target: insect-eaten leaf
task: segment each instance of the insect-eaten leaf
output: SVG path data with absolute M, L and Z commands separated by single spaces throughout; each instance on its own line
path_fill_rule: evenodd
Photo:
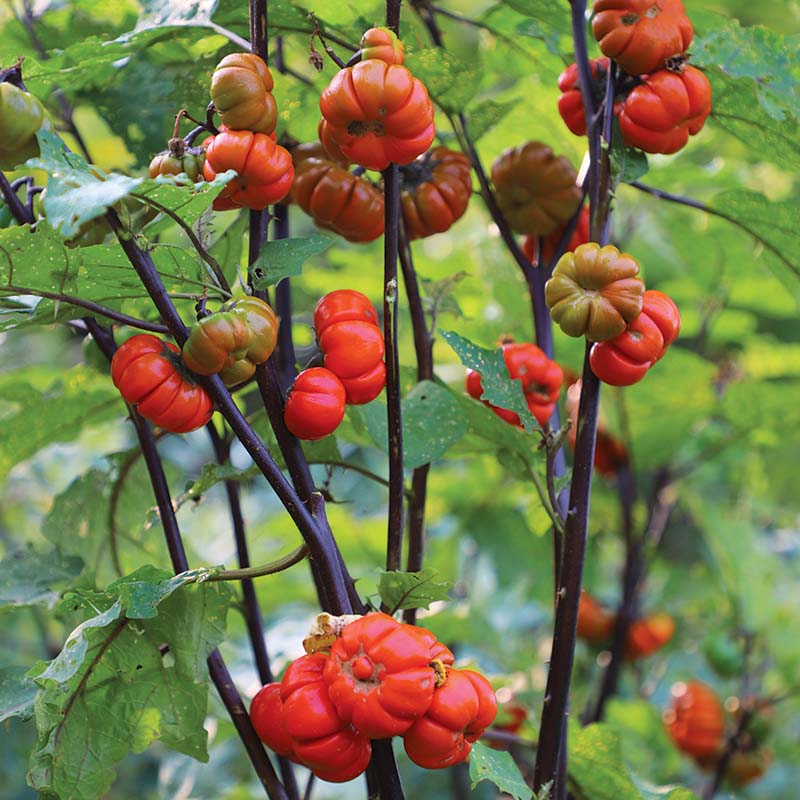
M 472 788 L 482 781 L 487 780 L 496 785 L 500 790 L 516 800 L 531 800 L 534 796 L 532 790 L 527 785 L 519 769 L 508 752 L 502 752 L 491 749 L 477 741 L 473 746 L 470 754 L 469 767 L 469 774 Z
M 105 795 L 115 778 L 115 766 L 128 752 L 141 752 L 156 740 L 177 751 L 203 761 L 207 760 L 207 732 L 204 728 L 208 699 L 206 656 L 224 639 L 225 619 L 233 594 L 218 582 L 186 586 L 195 579 L 191 574 L 176 576 L 148 565 L 110 585 L 105 592 L 82 590 L 67 594 L 61 604 L 64 613 L 83 615 L 84 621 L 69 635 L 60 654 L 50 663 L 40 663 L 28 673 L 38 690 L 34 708 L 38 738 L 30 763 L 28 782 L 44 796 L 91 800 Z
M 254 278 L 254 288 L 263 289 L 275 284 L 283 278 L 300 275 L 304 262 L 313 256 L 325 251 L 334 241 L 333 237 L 318 235 L 314 235 L 307 237 L 285 239 L 265 242 L 251 268 Z
M 518 415 L 526 431 L 530 433 L 539 430 L 539 425 L 529 410 L 525 401 L 520 379 L 511 379 L 503 358 L 502 349 L 492 351 L 479 346 L 452 331 L 440 331 L 443 337 L 458 355 L 462 363 L 467 367 L 477 371 L 480 375 L 483 388 L 483 393 L 480 399 L 514 412 Z
M 467 424 L 453 396 L 447 389 L 432 381 L 421 381 L 415 385 L 402 401 L 403 447 L 403 461 L 406 468 L 413 469 L 433 461 L 441 456 L 464 435 L 467 429 Z M 359 408 L 358 412 L 374 442 L 388 453 L 387 415 L 385 402 L 375 401 Z M 351 417 L 357 416 L 352 412 Z
M 394 612 L 400 610 L 420 608 L 427 609 L 432 601 L 449 600 L 449 593 L 452 583 L 448 581 L 443 582 L 436 580 L 439 574 L 437 570 L 431 568 L 416 572 L 382 571 L 378 582 L 378 591 L 383 604 Z

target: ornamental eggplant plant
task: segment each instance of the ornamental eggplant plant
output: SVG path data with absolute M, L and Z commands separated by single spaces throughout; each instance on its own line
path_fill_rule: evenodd
M 0 23 L 0 180 L 0 642 L 1 795 L 81 800 L 109 797 L 430 798 L 508 795 L 520 800 L 677 795 L 712 800 L 741 785 L 753 800 L 793 796 L 800 628 L 796 588 L 797 317 L 796 98 L 792 15 L 755 3 L 740 22 L 703 0 L 686 9 L 679 0 L 454 4 L 415 2 L 322 3 L 309 15 L 296 3 L 125 5 L 20 3 Z

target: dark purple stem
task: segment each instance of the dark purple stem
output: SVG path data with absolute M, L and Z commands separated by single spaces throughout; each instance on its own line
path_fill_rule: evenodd
M 281 391 L 285 393 L 292 384 L 297 373 L 296 366 L 296 358 L 293 341 L 291 285 L 289 278 L 282 278 L 275 287 L 275 300 L 276 312 L 280 321 L 278 333 L 278 343 L 276 352 Z M 288 209 L 286 205 L 279 204 L 274 207 L 274 236 L 275 240 L 289 238 L 289 222 Z
M 573 471 L 564 536 L 562 567 L 557 587 L 554 634 L 538 740 L 539 744 L 534 774 L 534 787 L 537 792 L 548 782 L 553 781 L 553 800 L 565 800 L 567 793 L 567 770 L 566 741 L 570 686 L 575 649 L 578 603 L 580 597 L 588 529 L 590 498 L 600 392 L 600 384 L 589 364 L 590 343 L 586 342 Z M 590 161 L 588 176 L 588 189 L 590 200 L 591 239 L 603 245 L 607 243 L 609 202 L 609 146 L 603 147 L 604 132 L 609 130 L 613 102 L 607 103 L 603 120 L 597 120 L 591 90 L 591 78 L 586 39 L 586 0 L 571 0 L 573 38 L 588 129 Z
M 385 205 L 383 322 L 384 328 L 386 370 L 387 416 L 389 459 L 389 503 L 386 570 L 401 570 L 403 530 L 404 492 L 402 425 L 397 330 L 398 291 L 397 280 L 399 210 L 399 173 L 396 165 L 392 164 L 383 172 Z M 394 4 L 387 3 L 387 25 L 391 27 L 389 6 Z
M 582 721 L 586 724 L 602 721 L 606 703 L 616 694 L 624 656 L 625 645 L 631 624 L 637 616 L 638 594 L 644 572 L 643 539 L 635 534 L 633 527 L 633 507 L 636 495 L 635 481 L 628 465 L 622 465 L 618 471 L 617 478 L 617 486 L 622 518 L 622 524 L 625 547 L 625 560 L 622 578 L 622 596 L 617 608 L 609 661 L 603 673 L 597 699 L 593 708 L 589 708 Z
M 245 707 L 219 652 L 215 648 L 207 658 L 209 673 L 234 724 L 257 774 L 270 800 L 289 800 L 261 743 L 253 728 Z M 190 570 L 171 498 L 169 488 L 150 425 L 131 407 L 129 407 L 131 419 L 134 425 L 151 482 L 173 569 L 176 574 Z M 102 327 L 92 318 L 85 318 L 86 327 L 110 362 L 115 350 L 115 344 L 111 332 Z
M 241 582 L 242 587 L 244 616 L 260 681 L 264 685 L 273 682 L 274 678 L 271 667 L 264 634 L 263 623 L 253 580 L 245 578 Z M 232 480 L 225 481 L 225 488 L 230 510 L 237 552 L 238 565 L 240 569 L 249 567 L 250 563 L 244 519 L 241 506 L 238 483 Z M 230 442 L 221 437 L 213 423 L 209 422 L 207 428 L 218 463 L 225 464 L 230 460 Z M 286 758 L 279 756 L 278 761 L 283 783 L 290 800 L 297 800 L 299 793 L 291 764 Z
M 0 171 L 0 192 L 4 201 L 8 206 L 15 219 L 20 225 L 35 223 L 35 218 L 31 211 L 23 204 L 10 184 L 4 174 Z
M 327 610 L 335 614 L 348 613 L 350 602 L 341 571 L 339 554 L 332 536 L 318 526 L 318 521 L 287 480 L 262 442 L 247 421 L 219 377 L 214 375 L 200 380 L 233 430 L 253 460 L 262 472 L 285 507 L 309 548 L 310 553 L 331 596 Z M 115 212 L 110 210 L 107 217 L 131 263 L 178 344 L 182 345 L 187 337 L 187 330 L 166 291 L 149 254 L 140 250 L 131 236 L 122 226 Z
M 273 676 L 266 646 L 261 615 L 255 591 L 253 579 L 244 578 L 241 582 L 244 604 L 244 615 L 259 677 L 263 685 L 273 681 Z M 251 566 L 246 537 L 245 524 L 241 506 L 238 483 L 232 480 L 226 480 L 224 484 L 230 511 L 237 553 L 237 562 L 240 570 Z M 221 465 L 228 463 L 230 456 L 230 442 L 221 437 L 212 421 L 206 427 L 209 434 L 217 461 Z
M 565 523 L 562 567 L 556 595 L 555 626 L 539 734 L 534 786 L 538 792 L 549 781 L 555 782 L 554 800 L 561 800 L 566 797 L 566 777 L 563 773 L 566 763 L 559 765 L 562 742 L 565 736 L 569 702 L 569 690 L 574 656 L 578 603 L 580 595 L 588 526 L 590 495 L 599 399 L 599 382 L 589 366 L 590 343 L 586 345 L 574 464 L 569 499 L 569 510 Z
M 428 328 L 410 246 L 405 229 L 402 223 L 399 232 L 399 255 L 411 320 L 417 364 L 417 381 L 433 380 L 433 336 Z M 430 464 L 425 464 L 413 470 L 411 492 L 408 510 L 408 548 L 406 569 L 410 572 L 420 571 L 423 566 L 425 530 L 424 526 L 428 473 L 430 469 Z M 404 622 L 415 625 L 416 609 L 406 609 L 403 614 Z

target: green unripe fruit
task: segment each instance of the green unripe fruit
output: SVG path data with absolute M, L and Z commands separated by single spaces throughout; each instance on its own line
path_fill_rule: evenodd
M 11 169 L 23 163 L 28 159 L 39 155 L 39 148 L 36 133 L 41 129 L 50 130 L 52 126 L 44 106 L 36 97 L 8 82 L 2 82 L 0 86 L 0 169 Z

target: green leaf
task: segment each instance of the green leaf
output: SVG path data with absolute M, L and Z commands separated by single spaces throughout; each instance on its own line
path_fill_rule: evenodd
M 517 413 L 526 431 L 530 433 L 540 429 L 538 423 L 530 412 L 525 401 L 520 379 L 511 379 L 504 361 L 501 347 L 493 351 L 478 346 L 453 331 L 441 331 L 443 337 L 457 354 L 463 365 L 480 373 L 484 392 L 480 399 Z
M 468 113 L 469 129 L 473 141 L 477 141 L 506 117 L 511 110 L 518 106 L 518 100 L 500 101 L 489 99 L 482 101 L 470 109 Z
M 177 510 L 188 501 L 197 501 L 214 486 L 221 482 L 229 480 L 236 481 L 244 481 L 261 474 L 259 469 L 254 465 L 245 469 L 239 469 L 228 463 L 222 465 L 215 463 L 205 463 L 202 468 L 200 475 L 190 483 L 185 491 L 173 499 L 173 504 Z
M 148 525 L 147 510 L 154 505 L 150 478 L 139 448 L 108 456 L 106 462 L 98 464 L 77 477 L 56 497 L 42 524 L 43 535 L 64 553 L 81 558 L 86 565 L 86 572 L 102 585 L 120 575 L 123 571 L 145 563 L 165 563 L 166 547 L 157 512 L 153 514 L 152 522 Z M 174 467 L 165 461 L 164 466 L 168 479 L 173 479 Z
M 419 572 L 381 571 L 378 583 L 378 591 L 382 601 L 393 613 L 399 610 L 419 608 L 428 608 L 431 602 L 448 600 L 452 585 L 450 581 L 440 582 L 435 580 L 439 574 L 437 570 L 428 568 Z
M 710 205 L 756 237 L 768 248 L 770 260 L 778 259 L 784 267 L 790 269 L 796 276 L 800 276 L 800 229 L 797 224 L 797 203 L 792 201 L 776 202 L 768 200 L 763 194 L 742 189 L 736 189 L 717 194 Z
M 334 243 L 335 238 L 321 235 L 313 235 L 308 237 L 277 240 L 264 242 L 257 258 L 252 267 L 254 278 L 254 288 L 259 289 L 264 289 L 276 283 L 283 278 L 301 274 L 303 264 L 310 258 L 323 252 Z
M 50 177 L 44 199 L 44 208 L 49 224 L 67 239 L 77 235 L 82 225 L 102 215 L 112 206 L 141 184 L 144 179 L 112 174 L 106 175 L 96 168 L 92 170 L 82 156 L 66 151 L 64 142 L 57 134 L 41 129 L 37 134 L 41 153 L 39 159 L 31 159 L 31 164 L 47 172 Z
M 42 448 L 57 442 L 67 442 L 76 439 L 83 429 L 120 416 L 125 412 L 116 389 L 108 378 L 80 365 L 61 373 L 57 381 L 36 387 L 21 374 L 13 372 L 0 374 L 0 392 L 7 407 L 0 430 L 0 479 L 4 478 L 13 466 L 29 458 Z
M 747 82 L 748 91 L 754 91 L 760 107 L 775 120 L 783 120 L 789 115 L 797 117 L 800 106 L 800 72 L 797 68 L 797 37 L 788 38 L 765 27 L 756 25 L 743 27 L 738 20 L 704 11 L 695 21 L 696 27 L 705 29 L 703 35 L 695 36 L 691 46 L 691 64 L 701 67 L 717 67 L 729 78 Z
M 761 157 L 787 170 L 796 170 L 800 165 L 800 126 L 796 116 L 778 120 L 762 106 L 756 82 L 749 80 L 735 80 L 716 67 L 708 67 L 705 72 L 712 85 L 713 103 L 710 121 L 712 125 L 719 127 L 742 141 L 749 149 L 758 141 L 758 152 Z
M 619 737 L 610 726 L 603 724 L 593 724 L 581 729 L 577 724 L 571 724 L 569 730 L 568 757 L 569 781 L 572 789 L 580 800 L 642 800 L 639 792 L 628 774 L 623 762 Z
M 145 0 L 141 4 L 141 14 L 136 26 L 138 30 L 154 27 L 177 25 L 203 25 L 209 22 L 218 4 L 218 0 L 203 0 L 191 3 L 176 3 L 171 0 Z
M 509 753 L 493 750 L 479 741 L 473 744 L 469 760 L 469 772 L 472 789 L 482 781 L 487 780 L 496 785 L 500 790 L 516 800 L 531 800 L 534 796 L 532 790 L 527 786 L 519 769 Z
M 83 568 L 83 561 L 79 558 L 63 555 L 55 548 L 46 553 L 37 551 L 30 545 L 24 549 L 12 551 L 6 554 L 0 563 L 0 606 L 21 606 L 44 605 L 51 608 L 60 596 L 59 586 L 63 586 L 79 575 Z
M 450 391 L 431 381 L 421 381 L 402 399 L 403 451 L 404 466 L 410 470 L 431 462 L 443 454 L 464 435 L 467 426 Z M 351 415 L 359 414 L 364 421 L 374 442 L 388 453 L 386 404 L 380 401 L 375 401 L 357 409 L 351 409 Z
M 564 38 L 570 36 L 570 25 L 569 14 L 564 12 L 563 5 L 556 0 L 503 0 L 505 4 L 524 16 L 525 20 L 517 25 L 517 33 L 544 41 L 549 51 L 557 56 L 562 48 L 560 44 Z
M 37 689 L 34 683 L 27 677 L 28 667 L 22 666 L 5 666 L 0 668 L 0 723 L 13 717 L 18 717 L 25 721 L 33 716 L 33 709 L 34 699 Z
M 407 64 L 412 71 L 425 85 L 432 99 L 448 113 L 459 113 L 464 110 L 477 91 L 481 73 L 480 59 L 476 57 L 469 61 L 460 59 L 449 51 L 441 48 L 429 48 L 414 51 L 413 58 L 407 59 Z
M 610 155 L 610 162 L 612 186 L 616 187 L 619 183 L 638 180 L 648 172 L 649 166 L 646 154 L 634 148 L 626 147 L 622 138 L 618 120 L 615 118 L 612 129 L 612 141 Z
M 158 739 L 169 747 L 203 761 L 207 759 L 207 733 L 203 726 L 207 708 L 207 655 L 222 640 L 230 592 L 217 582 L 184 587 L 189 576 L 175 577 L 149 566 L 116 582 L 105 593 L 85 592 L 69 594 L 62 603 L 71 610 L 91 614 L 70 635 L 56 660 L 38 667 L 30 674 L 39 689 L 34 706 L 38 738 L 30 763 L 29 784 L 43 793 L 80 800 L 93 800 L 107 791 L 115 777 L 114 765 L 130 752 L 140 752 Z

